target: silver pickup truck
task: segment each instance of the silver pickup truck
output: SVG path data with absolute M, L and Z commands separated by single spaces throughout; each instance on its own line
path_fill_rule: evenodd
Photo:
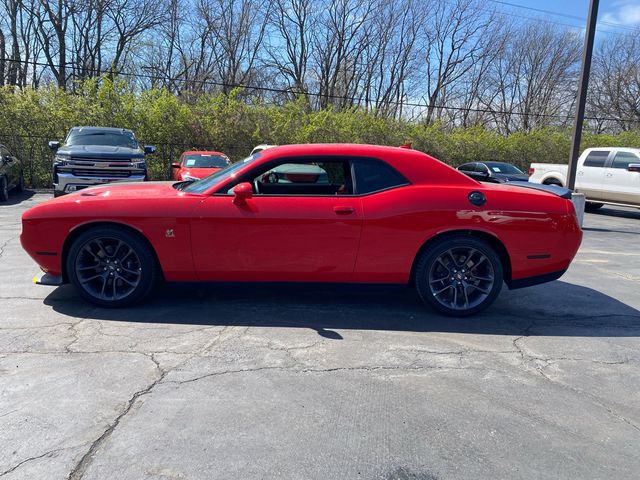
M 53 177 L 54 197 L 69 193 L 94 185 L 118 181 L 142 181 L 147 180 L 147 169 L 145 154 L 155 153 L 155 147 L 147 145 L 141 148 L 131 130 L 106 127 L 73 127 L 62 144 L 56 141 L 49 142 L 49 146 L 55 153 L 53 164 Z
M 625 206 L 640 207 L 640 149 L 634 148 L 612 147 L 586 149 L 578 159 L 575 186 L 575 192 L 584 193 L 587 202 L 586 208 L 591 210 L 599 208 L 604 204 L 609 204 Z M 532 163 L 529 172 L 529 182 L 566 186 L 567 170 L 567 165 L 538 163 Z

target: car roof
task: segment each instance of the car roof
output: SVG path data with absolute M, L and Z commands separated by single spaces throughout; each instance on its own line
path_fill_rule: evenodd
M 440 183 L 477 185 L 476 181 L 446 164 L 418 150 L 397 147 L 361 144 L 348 144 L 310 144 L 282 145 L 261 151 L 260 163 L 267 162 L 275 158 L 306 156 L 346 156 L 376 159 L 380 159 L 388 163 L 414 184 L 423 184 Z
M 628 147 L 610 147 L 604 146 L 602 147 L 592 147 L 584 150 L 587 151 L 610 150 L 613 150 L 627 152 L 640 153 L 640 148 Z
M 77 126 L 71 128 L 71 131 L 79 131 L 88 133 L 95 132 L 114 132 L 114 133 L 118 132 L 122 133 L 124 132 L 133 133 L 133 131 L 129 129 L 113 127 L 86 126 Z

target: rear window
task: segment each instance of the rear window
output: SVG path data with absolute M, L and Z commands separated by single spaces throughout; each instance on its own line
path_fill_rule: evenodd
M 587 156 L 584 162 L 583 166 L 588 167 L 604 167 L 608 156 L 610 151 L 591 151 Z
M 354 159 L 354 164 L 356 185 L 357 194 L 366 194 L 388 189 L 409 184 L 406 178 L 389 165 L 382 161 L 374 159 Z

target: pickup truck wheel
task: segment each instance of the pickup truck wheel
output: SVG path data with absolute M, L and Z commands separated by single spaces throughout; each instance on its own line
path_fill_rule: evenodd
M 603 203 L 591 202 L 586 202 L 585 205 L 585 210 L 590 211 L 595 211 L 599 209 L 604 205 Z
M 493 303 L 502 288 L 503 278 L 503 269 L 499 256 L 489 244 L 477 238 L 463 235 L 449 237 L 445 237 L 433 244 L 421 254 L 417 261 L 414 280 L 420 297 L 427 304 L 443 315 L 461 317 L 471 315 L 483 310 Z
M 9 197 L 8 184 L 7 178 L 5 176 L 1 176 L 0 179 L 0 201 L 7 201 Z
M 562 187 L 563 186 L 561 182 L 559 180 L 553 179 L 548 179 L 543 182 L 543 184 L 548 185 L 554 185 Z
M 139 236 L 121 227 L 99 227 L 86 231 L 74 241 L 69 251 L 66 264 L 68 276 L 71 282 L 82 297 L 92 303 L 102 307 L 120 307 L 132 304 L 141 300 L 150 293 L 160 276 L 159 268 L 155 259 L 148 246 Z

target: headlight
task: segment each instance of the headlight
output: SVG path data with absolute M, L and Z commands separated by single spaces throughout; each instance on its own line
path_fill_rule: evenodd
M 182 175 L 183 182 L 184 181 L 196 181 L 200 180 L 199 178 L 188 175 Z
M 56 163 L 60 165 L 66 165 L 69 161 L 70 160 L 70 156 L 56 154 L 54 158 L 54 163 Z
M 134 168 L 142 169 L 146 169 L 147 168 L 146 161 L 133 161 L 132 164 Z

